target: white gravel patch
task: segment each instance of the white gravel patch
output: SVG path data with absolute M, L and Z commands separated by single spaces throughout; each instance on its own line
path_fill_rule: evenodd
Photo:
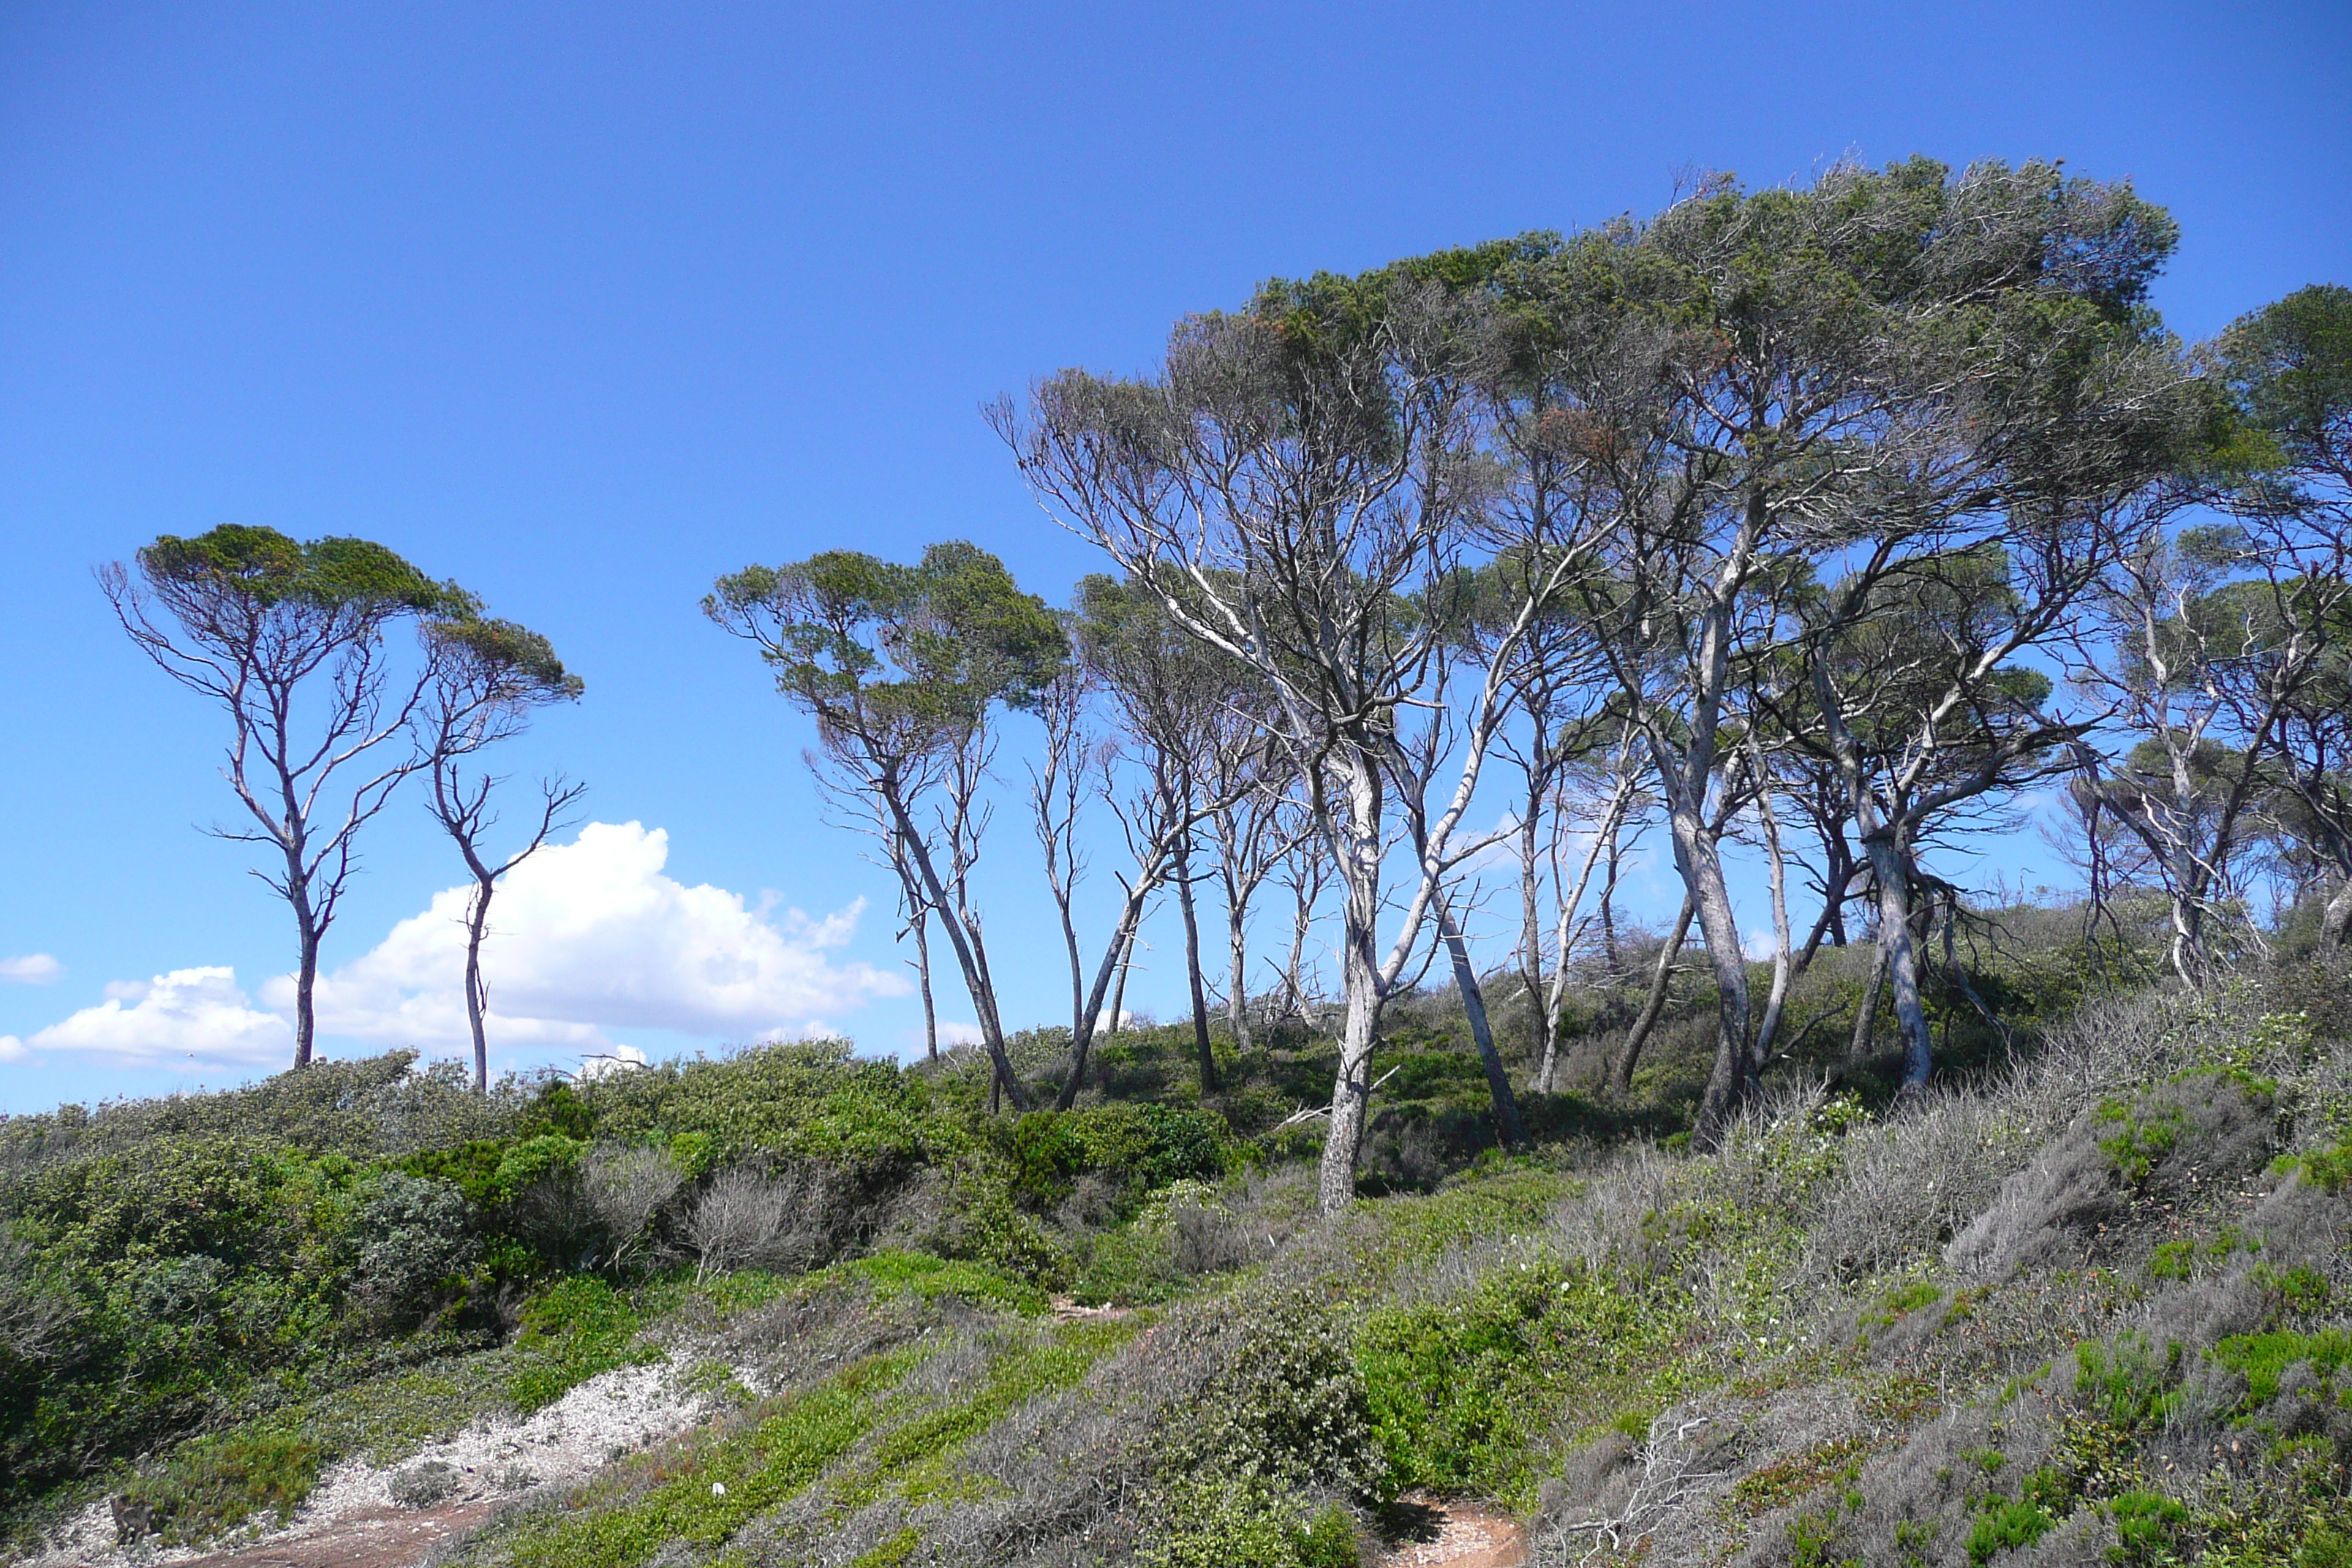
M 93 1503 L 57 1533 L 52 1550 L 26 1561 L 29 1568 L 115 1568 L 183 1562 L 236 1546 L 291 1542 L 317 1535 L 352 1517 L 420 1506 L 442 1508 L 547 1486 L 577 1483 L 613 1459 L 672 1436 L 698 1422 L 710 1405 L 709 1397 L 682 1389 L 676 1364 L 617 1368 L 578 1385 L 557 1402 L 525 1418 L 482 1415 L 449 1440 L 427 1445 L 396 1465 L 379 1468 L 356 1457 L 328 1468 L 307 1501 L 288 1524 L 202 1547 L 161 1549 L 142 1542 L 120 1546 L 109 1502 Z

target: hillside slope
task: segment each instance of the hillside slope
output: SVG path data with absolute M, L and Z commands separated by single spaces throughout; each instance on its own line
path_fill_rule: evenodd
M 479 1251 L 420 1284 L 400 1366 L 357 1368 L 367 1335 L 345 1334 L 339 1373 L 293 1354 L 223 1397 L 194 1436 L 20 1504 L 24 1547 L 82 1521 L 68 1562 L 151 1551 L 333 1512 L 386 1528 L 404 1509 L 465 1527 L 400 1559 L 488 1564 L 921 1563 L 1343 1564 L 1407 1549 L 1445 1500 L 1479 1500 L 1524 1522 L 1532 1561 L 1699 1563 L 2352 1563 L 2352 1047 L 2333 983 L 2094 1004 L 2048 1032 L 2032 1059 L 1927 1102 L 1871 1112 L 1854 1097 L 1790 1086 L 1714 1156 L 1689 1156 L 1588 1117 L 1533 1155 L 1477 1154 L 1422 1192 L 1390 1178 L 1339 1222 L 1316 1218 L 1310 1170 L 1246 1120 L 1276 1111 L 1108 1103 L 1070 1117 L 987 1122 L 964 1086 L 788 1051 L 550 1099 L 487 1136 L 356 1158 L 340 1199 L 319 1176 L 309 1205 L 432 1204 L 387 1175 L 467 1194 Z M 741 1250 L 767 1267 L 712 1265 L 710 1193 L 755 1166 L 773 1224 Z M 673 1174 L 635 1241 L 614 1240 L 617 1150 L 660 1148 Z M 390 1244 L 358 1222 L 339 1309 L 368 1300 Z M 369 1116 L 433 1098 L 395 1076 L 316 1116 Z M 17 1159 L 17 1215 L 42 1214 L 23 1194 L 88 1161 Z M 549 1237 L 607 1254 L 529 1266 L 511 1249 Z M 699 1276 L 658 1254 L 703 1241 Z M 564 1189 L 593 1214 L 557 1214 Z

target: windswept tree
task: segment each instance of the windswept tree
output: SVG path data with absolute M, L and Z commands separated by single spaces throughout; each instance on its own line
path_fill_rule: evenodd
M 541 815 L 522 846 L 501 858 L 486 851 L 484 837 L 499 822 L 490 802 L 501 779 L 476 764 L 488 747 L 524 732 L 536 709 L 580 699 L 583 679 L 566 670 L 546 637 L 511 622 L 467 615 L 428 622 L 424 632 L 434 652 L 433 675 L 419 717 L 431 781 L 430 810 L 459 850 L 474 885 L 467 905 L 465 990 L 478 1094 L 488 1092 L 487 1019 L 488 991 L 480 959 L 492 901 L 500 880 L 542 847 L 586 788 L 557 775 L 541 782 Z
M 759 647 L 783 695 L 815 721 L 821 750 L 810 755 L 821 776 L 866 806 L 892 855 L 904 855 L 924 908 L 939 921 L 958 962 L 1001 1092 L 1024 1111 L 1029 1100 L 1010 1063 L 983 927 L 969 881 L 987 818 L 979 793 L 993 742 L 992 714 L 999 706 L 1032 707 L 1055 679 L 1068 654 L 1061 622 L 1039 598 L 1022 592 L 998 558 L 967 542 L 929 545 L 915 566 L 896 564 L 856 552 L 829 552 L 782 567 L 751 566 L 720 578 L 702 605 L 714 623 Z
M 2336 880 L 2325 893 L 2322 938 L 2333 945 L 2352 944 L 2352 288 L 2314 285 L 2232 324 L 2218 344 L 2218 368 L 2253 448 L 2241 455 L 2251 473 L 2233 497 L 2234 510 L 2282 523 L 2295 542 L 2294 577 L 2273 598 L 2263 655 L 2269 659 L 2291 642 L 2290 622 L 2318 643 L 2309 668 L 2289 691 L 2279 723 L 2274 818 Z
M 2119 564 L 2104 604 L 2110 647 L 2084 663 L 2084 679 L 2108 691 L 2140 739 L 2116 766 L 2076 785 L 2077 799 L 2095 827 L 2100 817 L 2120 827 L 2131 850 L 2126 868 L 2162 890 L 2169 910 L 2171 965 L 2189 984 L 2207 984 L 2219 973 L 2225 926 L 2251 932 L 2243 915 L 2251 851 L 2267 826 L 2264 806 L 2273 786 L 2299 772 L 2286 763 L 2286 740 L 2300 709 L 2326 702 L 2351 594 L 2341 532 L 2306 530 L 2294 516 L 2252 510 L 2228 524 L 2202 525 L 2169 538 L 2154 530 Z M 2331 728 L 2322 705 L 2320 725 L 2301 734 L 2316 742 Z
M 1263 712 L 1257 704 L 1237 701 L 1227 708 L 1213 729 L 1207 764 L 1209 797 L 1216 804 L 1208 819 L 1216 848 L 1217 875 L 1226 918 L 1227 945 L 1226 1017 L 1236 1046 L 1246 1052 L 1255 1044 L 1249 1002 L 1250 965 L 1249 929 L 1252 906 L 1265 882 L 1276 874 L 1297 833 L 1286 806 L 1293 780 L 1285 752 L 1265 735 Z
M 1133 876 L 1122 879 L 1124 894 L 1110 940 L 1083 1005 L 1073 1052 L 1072 1085 L 1083 1073 L 1086 1047 L 1116 965 L 1124 960 L 1151 894 L 1163 884 L 1174 884 L 1185 931 L 1188 986 L 1198 1070 L 1204 1093 L 1220 1088 L 1212 1046 L 1199 936 L 1194 859 L 1201 823 L 1233 805 L 1249 782 L 1223 777 L 1217 765 L 1219 733 L 1238 697 L 1242 671 L 1171 617 L 1160 593 L 1140 580 L 1094 574 L 1080 582 L 1074 619 L 1080 660 L 1112 704 L 1129 744 L 1114 743 L 1103 756 L 1107 765 L 1125 756 L 1139 775 L 1136 787 L 1123 796 L 1104 781 L 1136 862 Z
M 1328 1212 L 1352 1204 L 1378 1020 L 1435 910 L 1459 850 L 1455 837 L 1503 710 L 1518 640 L 1540 605 L 1523 606 L 1480 669 L 1455 665 L 1461 706 L 1453 784 L 1433 805 L 1414 841 L 1415 861 L 1391 883 L 1404 727 L 1432 717 L 1431 671 L 1454 630 L 1429 611 L 1434 593 L 1470 558 L 1496 551 L 1482 381 L 1495 365 L 1489 321 L 1477 304 L 1407 268 L 1361 277 L 1268 284 L 1244 312 L 1193 317 L 1176 328 L 1160 374 L 1127 381 L 1067 371 L 1038 385 L 1025 416 L 1001 405 L 995 420 L 1042 500 L 1133 576 L 1152 586 L 1183 630 L 1240 664 L 1270 692 L 1269 732 L 1303 784 L 1341 893 L 1339 958 L 1347 1005 L 1318 1186 Z M 1554 594 L 1574 554 L 1562 549 L 1553 567 L 1530 574 L 1540 596 Z M 1393 899 L 1402 909 L 1385 943 L 1380 926 Z
M 2106 334 L 2131 343 L 2144 280 L 2170 245 L 2170 224 L 2124 187 L 2067 178 L 2053 165 L 1976 165 L 1956 178 L 1944 165 L 1916 159 L 1878 171 L 1840 165 L 1806 189 L 1745 192 L 1727 179 L 1713 181 L 1653 220 L 1548 244 L 1496 272 L 1491 287 L 1539 321 L 1546 422 L 1578 464 L 1564 495 L 1606 518 L 1604 567 L 1574 581 L 1601 661 L 1651 760 L 1674 850 L 1715 973 L 1718 999 L 1717 1058 L 1700 1109 L 1699 1142 L 1712 1142 L 1755 1086 L 1759 1067 L 1744 960 L 1715 827 L 1747 767 L 1748 690 L 1777 654 L 1807 636 L 1801 613 L 1822 580 L 1849 575 L 1856 556 L 1898 561 L 1985 536 L 2007 522 L 2006 459 L 2038 436 L 2059 447 L 2082 411 L 2060 398 L 2000 400 L 2004 392 L 2032 391 L 2032 354 L 2089 356 L 2074 386 L 2099 392 Z M 2114 400 L 2087 410 L 2092 426 L 2120 405 Z
M 253 873 L 287 902 L 297 927 L 294 1067 L 310 1063 L 315 1041 L 314 995 L 320 948 L 357 866 L 357 837 L 404 778 L 425 763 L 409 728 L 437 674 L 434 643 L 415 665 L 396 662 L 385 635 L 397 622 L 469 613 L 472 601 L 453 584 L 435 582 L 389 549 L 368 541 L 333 536 L 301 543 L 267 526 L 224 525 L 192 539 L 165 535 L 138 552 L 133 563 L 100 567 L 100 584 L 132 642 L 174 680 L 222 705 L 232 726 L 223 773 L 253 826 L 213 830 L 229 840 L 268 846 L 275 865 Z

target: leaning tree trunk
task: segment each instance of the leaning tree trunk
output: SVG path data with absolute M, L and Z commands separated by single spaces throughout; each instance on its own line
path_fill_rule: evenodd
M 1716 1057 L 1701 1103 L 1693 1144 L 1703 1152 L 1717 1148 L 1729 1124 L 1755 1090 L 1756 1072 L 1750 1047 L 1749 987 L 1735 913 L 1721 868 L 1718 846 L 1696 812 L 1677 806 L 1671 814 L 1675 852 L 1699 922 L 1717 988 L 1718 1024 Z
M 2348 879 L 2325 906 L 2322 922 L 2322 941 L 2325 945 L 2336 946 L 2352 945 L 2352 879 Z
M 1219 1089 L 1209 1026 L 1209 1013 L 1202 973 L 1198 924 L 1190 868 L 1191 847 L 1188 835 L 1180 843 L 1176 857 L 1180 904 L 1185 935 L 1188 981 L 1202 1092 L 1212 1093 Z
M 1447 947 L 1456 984 L 1489 1086 L 1490 1097 L 1502 1142 L 1510 1147 L 1523 1146 L 1528 1141 L 1524 1121 L 1494 1040 L 1480 986 L 1465 942 L 1442 898 L 1437 906 L 1440 936 Z
M 1916 942 L 1912 928 L 1909 868 L 1890 827 L 1867 829 L 1864 841 L 1877 889 L 1879 938 L 1885 973 L 1892 986 L 1893 1003 L 1902 1037 L 1904 1063 L 1901 1093 L 1913 1095 L 1926 1090 L 1933 1067 L 1932 1036 L 1921 994 Z
M 1630 1091 L 1637 1060 L 1646 1040 L 1662 1014 L 1667 999 L 1675 962 L 1685 940 L 1696 912 L 1695 902 L 1686 895 L 1674 928 L 1662 944 L 1645 1005 L 1630 1028 L 1616 1068 L 1616 1086 L 1621 1094 Z
M 938 910 L 976 1011 L 986 1050 L 992 1061 L 991 1114 L 997 1110 L 1001 1096 L 1009 1096 L 1016 1111 L 1030 1110 L 1028 1096 L 1014 1073 L 1006 1047 L 984 952 L 976 929 L 968 931 L 965 918 L 951 904 L 926 844 L 917 833 L 904 801 L 894 795 L 887 802 L 897 828 L 913 857 L 931 909 Z
M 1106 1037 L 1115 1037 L 1120 1030 L 1124 1015 L 1123 999 L 1138 939 L 1137 933 L 1130 931 L 1121 947 L 1114 987 L 1103 1031 Z
M 480 879 L 467 910 L 467 939 L 465 980 L 466 1001 L 475 1058 L 475 1085 L 477 1093 L 486 1095 L 488 1083 L 486 1023 L 487 997 L 480 961 L 480 952 L 486 930 L 488 909 L 496 888 L 493 880 Z
M 1338 868 L 1345 888 L 1342 929 L 1342 963 L 1345 1016 L 1325 1142 L 1319 1164 L 1318 1184 L 1319 1207 L 1326 1215 L 1344 1213 L 1354 1205 L 1354 1171 L 1366 1128 L 1370 1090 L 1370 1062 L 1385 994 L 1373 949 L 1381 906 L 1380 891 L 1381 809 L 1377 783 L 1364 764 L 1349 781 L 1349 838 L 1339 848 Z

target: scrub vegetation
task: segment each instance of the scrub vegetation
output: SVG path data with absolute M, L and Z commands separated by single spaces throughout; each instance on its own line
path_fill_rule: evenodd
M 2147 293 L 2178 234 L 2136 191 L 2047 164 L 1913 161 L 1763 192 L 1709 178 L 1658 216 L 1265 285 L 1240 310 L 1186 317 L 1146 374 L 1055 374 L 990 414 L 1038 500 L 1110 565 L 1055 610 L 974 543 L 936 542 L 910 565 L 840 549 L 719 577 L 704 611 L 756 651 L 813 731 L 822 795 L 893 876 L 931 1037 L 905 1065 L 824 1042 L 492 1086 L 485 1040 L 493 893 L 577 796 L 553 777 L 511 856 L 490 854 L 486 748 L 583 689 L 541 639 L 366 542 L 235 530 L 158 542 L 102 578 L 130 634 L 272 756 L 308 755 L 287 718 L 320 689 L 349 806 L 317 837 L 318 787 L 238 788 L 299 937 L 296 1071 L 242 1090 L 0 1121 L 0 1510 L 25 1546 L 104 1499 L 123 1540 L 190 1542 L 283 1521 L 356 1461 L 399 1469 L 392 1498 L 431 1508 L 460 1484 L 432 1441 L 639 1380 L 688 1402 L 585 1479 L 514 1477 L 453 1563 L 618 1565 L 1002 1563 L 1339 1568 L 1414 1535 L 1442 1500 L 1475 1500 L 1525 1520 L 1538 1562 L 1969 1567 L 2046 1563 L 2352 1565 L 2352 290 L 2306 288 L 2192 348 L 2165 331 Z M 360 828 L 419 773 L 473 879 L 467 977 L 475 1069 L 312 1059 L 309 987 Z M 987 918 L 974 877 L 1015 745 L 1055 927 Z M 2038 816 L 2080 896 L 1963 888 L 1966 851 Z M 1160 905 L 1181 916 L 1186 1016 L 1160 1026 L 1123 1011 L 1142 921 Z M 992 975 L 1043 952 L 1068 969 L 1067 1024 L 1009 1028 Z M 1624 919 L 1621 878 L 1670 864 L 1683 898 L 1663 931 Z M 968 995 L 977 1043 L 941 1048 L 932 959 Z M 1743 933 L 1731 887 L 1746 868 L 1769 909 Z M 394 625 L 420 632 L 416 668 L 387 663 Z
M 1374 1117 L 1356 1205 L 1321 1215 L 1313 1144 L 1286 1109 L 1328 1064 L 1330 1043 L 1269 1028 L 1246 1050 L 1219 1037 L 1223 1089 L 1189 1093 L 1190 1028 L 1129 1026 L 1069 1110 L 991 1116 L 984 1048 L 899 1068 L 830 1045 L 776 1046 L 577 1082 L 508 1082 L 488 1096 L 400 1057 L 316 1065 L 247 1089 L 6 1121 L 7 1515 L 21 1548 L 100 1497 L 130 1535 L 198 1542 L 284 1521 L 339 1460 L 392 1467 L 484 1415 L 520 1415 L 615 1368 L 651 1366 L 709 1394 L 699 1420 L 572 1485 L 520 1486 L 453 1559 L 485 1563 L 1080 1563 L 1327 1564 L 1362 1562 L 1412 1531 L 1427 1499 L 1480 1499 L 1528 1520 L 1537 1562 L 2338 1563 L 2352 1537 L 2352 973 L 2324 953 L 2215 987 L 2080 994 L 2065 951 L 2020 947 L 1973 982 L 2051 1009 L 1929 1096 L 1899 1096 L 1901 1059 L 1790 1058 L 1717 1151 L 1686 1147 L 1712 1054 L 1704 1031 L 1667 1031 L 1640 1092 L 1529 1095 L 1530 1143 L 1500 1142 L 1475 1050 L 1450 993 L 1405 999 L 1374 1061 L 1402 1089 Z M 1046 1031 L 1008 1042 L 1035 1099 L 1050 1101 L 1065 1041 Z M 432 1507 L 447 1483 L 403 1471 L 394 1496 Z M 1833 965 L 1808 977 L 1807 1005 L 1835 994 Z

